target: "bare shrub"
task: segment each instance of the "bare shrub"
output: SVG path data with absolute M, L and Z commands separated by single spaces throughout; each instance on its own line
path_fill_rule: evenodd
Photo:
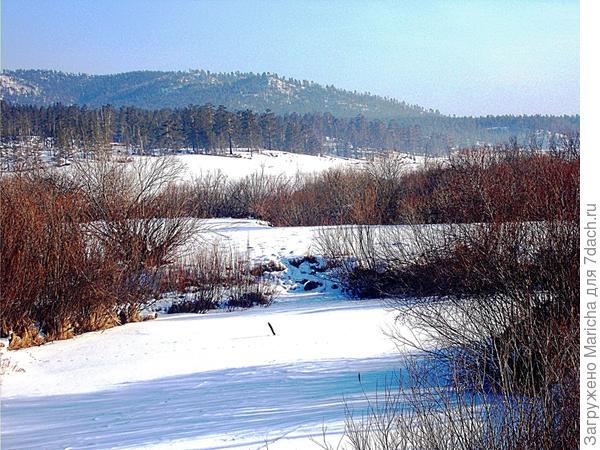
M 183 260 L 176 264 L 168 266 L 161 274 L 161 291 L 171 297 L 174 292 L 180 297 L 168 309 L 169 313 L 189 312 L 198 313 L 203 313 L 209 310 L 223 307 L 228 309 L 245 308 L 262 305 L 270 305 L 276 293 L 269 283 L 262 278 L 269 267 L 280 269 L 273 265 L 254 265 L 242 254 L 215 241 L 211 246 L 207 246 L 192 257 Z
M 189 188 L 190 206 L 190 213 L 194 213 L 198 217 L 204 218 L 233 216 L 230 212 L 227 204 L 228 196 L 227 192 L 230 181 L 226 174 L 220 171 L 211 171 L 201 174 L 193 180 Z
M 398 277 L 402 271 L 415 262 L 416 254 L 414 233 L 419 231 L 418 227 L 411 228 L 403 226 L 377 227 L 366 225 L 350 225 L 331 228 L 324 227 L 319 229 L 315 236 L 318 251 L 326 258 L 328 266 L 334 268 L 332 273 L 342 285 L 345 291 L 353 297 L 364 298 L 401 295 L 403 284 Z
M 342 227 L 318 239 L 326 254 L 337 259 L 346 289 L 355 293 L 392 297 L 400 302 L 398 330 L 411 330 L 410 335 L 399 332 L 393 337 L 431 359 L 433 365 L 425 370 L 413 370 L 411 384 L 401 392 L 408 402 L 408 409 L 400 408 L 391 416 L 372 411 L 365 420 L 349 423 L 347 429 L 354 449 L 387 448 L 534 448 L 547 449 L 578 447 L 579 347 L 579 282 L 578 269 L 579 241 L 578 206 L 579 191 L 578 160 L 518 151 L 487 155 L 463 155 L 446 169 L 435 169 L 436 182 L 443 180 L 429 201 L 446 221 L 461 218 L 466 222 L 433 226 L 411 225 L 409 239 L 402 240 L 396 228 Z M 395 438 L 382 445 L 382 428 L 371 425 L 383 417 Z M 432 208 L 415 202 L 413 216 L 430 221 Z M 443 375 L 445 382 L 429 380 L 427 374 Z
M 579 299 L 577 265 L 577 223 L 520 224 L 521 232 L 529 237 L 525 247 L 512 241 L 517 233 L 502 233 L 500 228 L 487 227 L 467 233 L 469 247 L 449 251 L 444 260 L 432 260 L 411 274 L 426 278 L 407 285 L 405 280 L 397 280 L 402 288 L 418 296 L 408 300 L 404 296 L 398 309 L 398 332 L 393 336 L 399 343 L 416 350 L 422 361 L 405 372 L 408 380 L 398 393 L 374 400 L 377 405 L 359 420 L 348 414 L 346 430 L 351 449 L 426 448 L 454 449 L 523 448 L 550 449 L 577 448 L 579 432 Z M 479 251 L 489 247 L 484 238 L 500 242 L 486 260 Z M 380 276 L 373 280 L 380 295 L 387 279 Z M 436 268 L 429 274 L 422 267 Z
M 250 217 L 269 218 L 266 207 L 267 199 L 274 195 L 289 191 L 299 178 L 293 179 L 283 175 L 276 176 L 268 175 L 262 170 L 250 174 L 238 180 L 230 179 L 220 171 L 203 173 L 194 179 L 188 190 L 189 202 L 189 213 L 199 217 L 224 217 L 245 218 Z
M 249 308 L 255 306 L 267 306 L 272 303 L 275 293 L 273 287 L 268 283 L 259 279 L 247 279 L 242 282 L 234 284 L 230 287 L 225 305 L 230 310 L 238 308 Z
M 262 263 L 256 265 L 250 269 L 250 273 L 252 276 L 259 277 L 269 273 L 285 271 L 286 266 L 277 261 L 269 260 L 269 261 Z
M 76 181 L 88 206 L 86 227 L 97 241 L 118 263 L 123 273 L 120 288 L 120 321 L 125 322 L 139 319 L 140 308 L 157 291 L 159 270 L 162 265 L 174 261 L 183 245 L 189 242 L 198 230 L 199 222 L 186 214 L 186 195 L 174 185 L 184 168 L 175 159 L 164 157 L 160 158 L 137 158 L 130 164 L 122 164 L 106 159 L 86 163 L 81 162 L 77 164 Z
M 102 158 L 88 163 L 78 162 L 74 177 L 58 176 L 50 172 L 34 172 L 8 177 L 0 181 L 0 230 L 2 234 L 0 272 L 1 310 L 0 327 L 3 336 L 11 335 L 11 348 L 24 347 L 141 319 L 138 313 L 157 291 L 160 267 L 180 256 L 178 251 L 193 235 L 198 222 L 185 216 L 179 190 L 173 184 L 180 169 L 170 160 L 157 158 L 136 161 L 126 166 Z
M 404 163 L 393 160 L 394 171 L 385 162 L 377 160 L 369 170 L 353 169 L 331 169 L 318 174 L 304 175 L 298 174 L 294 177 L 280 176 L 270 176 L 261 171 L 249 175 L 239 180 L 230 180 L 221 173 L 206 173 L 197 178 L 189 190 L 190 208 L 189 212 L 199 217 L 253 217 L 268 221 L 277 226 L 329 225 L 347 223 L 393 223 L 397 218 L 397 194 L 400 188 L 398 176 Z
M 0 226 L 2 237 L 0 244 L 1 261 L 0 288 L 2 303 L 1 329 L 3 335 L 12 334 L 11 348 L 43 343 L 48 340 L 68 338 L 76 333 L 113 326 L 116 322 L 114 311 L 118 294 L 114 287 L 119 282 L 120 272 L 112 260 L 97 246 L 90 243 L 89 236 L 82 227 L 82 199 L 77 193 L 60 190 L 48 177 L 31 174 L 23 176 L 16 176 L 3 180 L 0 184 L 1 205 Z
M 347 406 L 346 421 L 346 449 L 358 450 L 437 449 L 451 450 L 482 449 L 544 449 L 577 448 L 577 439 L 572 430 L 564 430 L 569 424 L 553 422 L 557 413 L 556 406 L 545 404 L 536 397 L 517 396 L 512 393 L 488 393 L 482 384 L 477 384 L 475 389 L 456 389 L 461 377 L 456 377 L 450 369 L 440 374 L 439 364 L 431 364 L 419 358 L 419 362 L 409 361 L 401 382 L 388 384 L 373 396 L 366 396 L 367 408 L 358 412 Z M 573 406 L 579 402 L 566 399 Z M 561 447 L 565 443 L 569 447 Z
M 222 290 L 219 286 L 203 285 L 205 286 L 194 287 L 189 291 L 183 293 L 183 299 L 175 301 L 171 304 L 167 310 L 167 314 L 186 313 L 193 313 L 202 314 L 219 307 L 222 296 Z

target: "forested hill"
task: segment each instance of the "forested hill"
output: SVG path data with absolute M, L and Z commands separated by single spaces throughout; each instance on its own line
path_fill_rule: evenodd
M 115 106 L 129 106 L 152 109 L 184 107 L 191 104 L 202 105 L 206 104 L 223 105 L 232 111 L 248 109 L 259 112 L 271 109 L 275 114 L 328 112 L 338 117 L 354 117 L 360 114 L 368 118 L 382 119 L 435 116 L 440 113 L 393 99 L 369 94 L 348 91 L 303 80 L 297 80 L 267 73 L 213 73 L 202 70 L 179 72 L 142 71 L 105 75 L 74 74 L 43 70 L 5 70 L 0 77 L 0 97 L 13 103 L 40 105 L 47 105 L 58 102 L 65 104 L 84 105 L 95 107 L 109 104 Z
M 111 75 L 66 74 L 62 72 L 38 70 L 17 70 L 0 73 L 0 97 L 4 102 L 3 119 L 5 123 L 3 141 L 43 122 L 39 115 L 45 111 L 31 111 L 30 106 L 46 107 L 46 113 L 58 114 L 64 119 L 74 123 L 101 108 L 116 108 L 113 117 L 139 118 L 139 125 L 149 137 L 145 145 L 151 145 L 150 136 L 173 122 L 177 129 L 183 129 L 186 117 L 196 117 L 194 127 L 200 127 L 207 136 L 218 131 L 212 129 L 216 117 L 230 117 L 231 124 L 247 124 L 245 134 L 265 134 L 264 124 L 274 124 L 278 139 L 268 144 L 296 151 L 314 151 L 318 148 L 333 147 L 346 151 L 350 149 L 394 149 L 411 152 L 440 153 L 448 149 L 503 142 L 516 137 L 522 144 L 535 140 L 535 145 L 548 146 L 552 137 L 576 133 L 579 129 L 579 116 L 518 116 L 452 117 L 394 100 L 281 77 L 270 74 L 235 73 L 215 74 L 205 71 L 171 72 L 133 72 Z M 245 138 L 236 144 L 251 146 Z M 69 110 L 70 104 L 79 108 Z M 163 141 L 157 137 L 157 145 Z

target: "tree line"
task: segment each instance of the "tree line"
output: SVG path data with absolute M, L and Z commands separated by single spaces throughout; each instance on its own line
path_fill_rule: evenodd
M 78 152 L 90 152 L 109 147 L 111 143 L 120 143 L 136 154 L 162 154 L 187 149 L 195 153 L 221 154 L 232 153 L 234 148 L 256 149 L 274 149 L 312 154 L 327 153 L 343 156 L 363 156 L 367 153 L 392 150 L 411 153 L 440 153 L 452 148 L 486 142 L 506 141 L 512 135 L 535 142 L 535 146 L 548 146 L 557 135 L 579 129 L 579 116 L 492 116 L 477 118 L 456 118 L 439 116 L 393 119 L 388 121 L 370 120 L 361 114 L 351 118 L 336 117 L 329 113 L 314 113 L 277 115 L 269 110 L 260 113 L 250 110 L 231 111 L 222 105 L 190 105 L 184 108 L 148 110 L 132 107 L 113 107 L 108 105 L 97 108 L 59 104 L 48 106 L 17 105 L 1 100 L 0 136 L 4 147 L 31 144 L 31 136 L 39 140 L 38 144 L 56 153 L 54 156 L 67 158 Z

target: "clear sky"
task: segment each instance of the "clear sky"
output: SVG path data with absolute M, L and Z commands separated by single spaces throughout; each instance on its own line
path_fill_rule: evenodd
M 91 73 L 109 73 L 147 69 L 274 72 L 286 76 L 329 84 L 342 88 L 390 96 L 449 114 L 470 115 L 513 113 L 571 114 L 579 112 L 579 2 L 575 0 L 452 0 L 361 1 L 273 0 L 0 0 L 2 4 L 1 56 L 2 68 L 39 68 Z

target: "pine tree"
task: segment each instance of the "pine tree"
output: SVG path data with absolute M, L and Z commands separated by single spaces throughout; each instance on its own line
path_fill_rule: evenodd
M 215 134 L 220 145 L 222 145 L 223 141 L 227 140 L 229 148 L 230 155 L 233 155 L 233 144 L 232 144 L 234 129 L 234 116 L 230 113 L 227 110 L 224 105 L 219 105 L 215 115 L 215 122 L 214 124 Z
M 271 110 L 267 109 L 261 116 L 260 120 L 260 124 L 263 138 L 263 145 L 269 150 L 273 150 L 273 143 L 277 127 L 277 124 L 275 116 Z

